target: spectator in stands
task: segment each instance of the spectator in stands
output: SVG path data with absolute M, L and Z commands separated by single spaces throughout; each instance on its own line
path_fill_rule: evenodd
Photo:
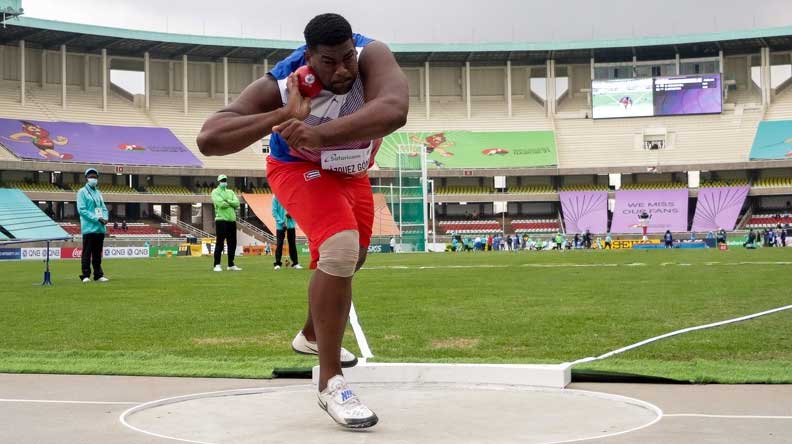
M 232 271 L 241 271 L 242 269 L 236 266 L 234 262 L 236 247 L 236 211 L 240 206 L 238 198 L 235 192 L 227 188 L 228 182 L 226 175 L 219 175 L 217 179 L 219 183 L 218 187 L 212 191 L 211 196 L 214 205 L 216 230 L 216 242 L 214 254 L 214 266 L 213 271 L 218 272 L 222 271 L 220 263 L 224 245 L 227 244 L 227 249 L 228 263 L 227 270 Z
M 274 270 L 279 270 L 283 265 L 281 261 L 284 241 L 284 236 L 288 241 L 289 254 L 292 265 L 290 266 L 295 269 L 302 269 L 298 262 L 297 248 L 296 243 L 296 225 L 294 220 L 286 211 L 275 196 L 273 194 L 272 203 L 272 214 L 276 223 L 276 237 L 277 241 L 275 255 Z
M 113 229 L 116 230 L 119 228 L 118 222 L 116 221 L 114 221 L 113 225 Z
M 105 204 L 101 193 L 98 188 L 98 171 L 94 168 L 89 168 L 85 171 L 86 185 L 78 191 L 76 199 L 81 225 L 81 233 L 83 242 L 81 262 L 82 271 L 80 278 L 83 283 L 90 283 L 91 267 L 92 265 L 94 280 L 100 282 L 106 282 L 110 279 L 105 277 L 101 266 L 103 246 L 108 220 L 108 210 Z
M 664 233 L 664 238 L 665 248 L 673 248 L 673 238 L 672 233 L 668 230 Z
M 127 221 L 124 219 L 122 220 L 121 229 L 126 232 L 127 230 L 128 232 L 128 228 Z

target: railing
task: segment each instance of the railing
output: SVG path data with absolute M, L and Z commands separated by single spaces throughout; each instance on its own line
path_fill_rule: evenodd
M 238 219 L 237 224 L 240 229 L 248 234 L 261 241 L 272 242 L 276 242 L 276 238 L 272 235 L 242 219 Z
M 184 222 L 177 220 L 175 222 L 161 215 L 153 214 L 154 217 L 157 218 L 163 222 L 168 223 L 174 225 L 180 229 L 189 233 L 194 236 L 198 238 L 215 238 L 215 236 L 200 229 Z

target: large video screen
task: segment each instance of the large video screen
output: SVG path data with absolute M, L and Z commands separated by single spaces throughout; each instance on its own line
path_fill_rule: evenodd
M 593 109 L 592 114 L 594 119 L 699 114 L 718 113 L 722 112 L 721 78 L 719 74 L 708 74 L 706 75 L 692 75 L 665 77 L 606 80 L 596 80 L 592 82 L 592 97 Z
M 722 94 L 720 74 L 711 75 L 695 75 L 654 78 L 654 112 L 655 116 L 676 115 L 722 113 Z

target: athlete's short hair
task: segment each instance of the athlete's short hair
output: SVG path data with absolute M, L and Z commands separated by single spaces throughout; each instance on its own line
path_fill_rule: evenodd
M 304 30 L 304 35 L 306 43 L 309 48 L 315 48 L 319 45 L 326 45 L 331 46 L 340 44 L 353 37 L 351 26 L 347 20 L 341 15 L 333 13 L 326 13 L 314 17 L 306 26 Z

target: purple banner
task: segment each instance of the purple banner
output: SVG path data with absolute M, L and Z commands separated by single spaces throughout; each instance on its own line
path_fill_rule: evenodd
M 715 231 L 720 229 L 733 230 L 741 209 L 743 205 L 749 190 L 749 186 L 734 187 L 704 188 L 699 190 L 695 214 L 692 226 L 692 231 Z
M 587 230 L 594 234 L 602 234 L 607 232 L 607 203 L 608 191 L 592 191 L 588 192 L 560 192 L 560 200 L 564 219 L 565 233 L 583 233 Z
M 170 130 L 163 128 L 112 126 L 67 122 L 52 122 L 28 120 L 0 119 L 0 144 L 21 158 L 31 160 L 61 162 L 100 163 L 104 164 L 201 167 L 202 163 Z
M 616 200 L 611 227 L 611 231 L 615 233 L 642 233 L 642 223 L 639 217 L 644 212 L 649 215 L 647 225 L 649 233 L 663 233 L 667 230 L 674 232 L 682 232 L 687 231 L 688 201 L 688 189 L 670 189 L 668 190 L 633 190 L 616 192 Z

